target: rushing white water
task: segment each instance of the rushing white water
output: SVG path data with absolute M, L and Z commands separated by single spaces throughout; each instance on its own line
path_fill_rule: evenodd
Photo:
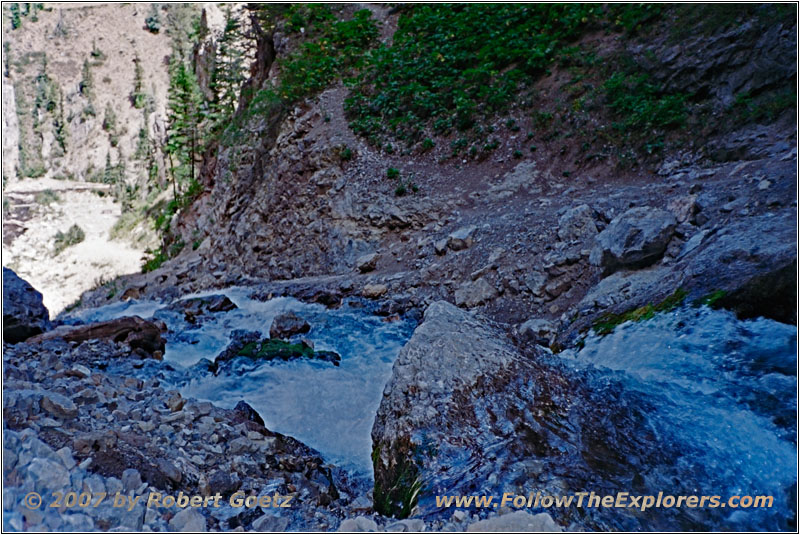
M 699 494 L 734 495 L 770 495 L 775 497 L 774 509 L 728 510 L 720 509 L 711 529 L 786 529 L 786 521 L 793 517 L 792 489 L 797 484 L 796 401 L 797 327 L 765 319 L 741 321 L 728 311 L 686 307 L 671 313 L 660 314 L 648 321 L 622 325 L 606 337 L 589 336 L 582 351 L 563 354 L 577 369 L 591 371 L 594 383 L 610 380 L 621 381 L 628 400 L 641 400 L 642 428 L 654 434 L 658 443 L 679 452 L 677 462 L 671 466 L 649 466 L 647 478 L 654 492 L 677 487 L 675 481 Z
M 740 321 L 730 312 L 686 307 L 640 322 L 621 325 L 610 336 L 588 336 L 581 351 L 566 351 L 552 357 L 552 374 L 566 374 L 579 385 L 581 402 L 572 406 L 561 424 L 551 421 L 564 441 L 556 457 L 543 456 L 540 483 L 567 478 L 578 488 L 607 488 L 644 494 L 759 495 L 774 496 L 773 508 L 749 509 L 658 510 L 639 515 L 621 510 L 589 511 L 583 521 L 602 529 L 627 530 L 651 529 L 784 530 L 793 526 L 797 463 L 796 425 L 797 405 L 797 327 L 764 319 Z M 164 320 L 169 329 L 165 360 L 177 370 L 165 374 L 156 362 L 146 364 L 140 373 L 158 374 L 184 394 L 231 409 L 242 399 L 258 411 L 269 429 L 292 436 L 320 451 L 326 460 L 371 478 L 371 428 L 395 358 L 415 327 L 412 321 L 385 322 L 354 301 L 335 310 L 282 297 L 263 302 L 249 298 L 251 288 L 232 289 L 189 295 L 183 299 L 225 293 L 238 307 L 231 311 L 199 315 L 197 324 L 188 324 L 181 310 L 161 303 L 131 301 L 76 313 L 68 320 L 99 321 L 132 314 Z M 342 356 L 341 365 L 309 360 L 262 362 L 238 359 L 215 375 L 195 365 L 203 358 L 212 361 L 228 344 L 234 330 L 259 331 L 265 338 L 275 315 L 291 310 L 313 326 L 307 336 L 318 350 L 334 350 Z M 514 473 L 498 473 L 494 485 L 508 486 Z
M 309 322 L 312 328 L 305 337 L 313 342 L 316 350 L 333 350 L 343 357 L 338 367 L 326 362 L 302 360 L 253 363 L 242 359 L 231 368 L 217 375 L 209 373 L 187 373 L 188 380 L 180 385 L 182 395 L 212 402 L 224 408 L 232 408 L 243 399 L 261 415 L 269 429 L 292 436 L 321 452 L 329 462 L 371 476 L 371 430 L 384 388 L 391 375 L 392 365 L 400 349 L 410 336 L 414 325 L 405 321 L 388 322 L 360 308 L 359 303 L 345 303 L 340 309 L 330 309 L 318 304 L 306 304 L 292 298 L 281 297 L 264 302 L 249 298 L 252 288 L 232 288 L 186 295 L 183 299 L 225 294 L 238 307 L 232 311 L 203 314 L 196 326 L 186 323 L 181 312 L 168 309 L 165 304 L 131 301 L 84 311 L 73 317 L 82 321 L 97 321 L 132 315 L 163 320 L 169 327 L 164 361 L 187 369 L 202 359 L 212 360 L 229 344 L 232 331 L 239 329 L 259 332 L 266 338 L 274 316 L 290 310 Z

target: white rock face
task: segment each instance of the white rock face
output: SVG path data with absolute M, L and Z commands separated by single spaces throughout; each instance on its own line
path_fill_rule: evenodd
M 19 164 L 19 127 L 16 109 L 15 93 L 13 85 L 4 77 L 2 83 L 2 176 L 9 180 L 13 180 L 16 176 L 16 169 Z

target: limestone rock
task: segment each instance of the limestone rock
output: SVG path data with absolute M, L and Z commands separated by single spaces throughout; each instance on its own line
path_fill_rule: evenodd
M 556 329 L 552 322 L 541 318 L 535 318 L 525 322 L 518 327 L 518 332 L 523 338 L 541 345 L 549 345 L 549 342 L 556 332 Z
M 359 516 L 351 519 L 345 519 L 340 525 L 338 532 L 377 532 L 378 528 L 377 524 L 373 519 L 363 516 Z
M 75 418 L 78 414 L 78 410 L 74 402 L 65 396 L 52 392 L 45 392 L 40 401 L 40 405 L 43 410 L 58 418 L 70 419 Z
M 473 225 L 461 228 L 453 232 L 448 235 L 448 246 L 452 251 L 457 251 L 465 249 L 471 246 L 474 241 L 473 237 L 477 227 Z
M 168 308 L 183 311 L 185 315 L 185 319 L 190 323 L 195 323 L 196 317 L 207 313 L 224 312 L 232 310 L 238 307 L 225 295 L 218 294 L 214 295 L 180 300 L 171 304 Z
M 3 266 L 3 341 L 7 343 L 18 343 L 43 332 L 50 328 L 49 313 L 42 300 L 42 294 L 33 288 L 29 283 L 17 276 L 15 272 Z
M 677 225 L 677 220 L 672 213 L 659 209 L 647 207 L 638 207 L 627 211 L 614 219 L 605 230 L 597 236 L 595 246 L 590 255 L 591 264 L 603 267 L 606 273 L 611 273 L 621 268 L 641 268 L 656 262 L 664 253 Z
M 383 296 L 388 291 L 388 287 L 384 284 L 368 284 L 364 286 L 362 291 L 362 295 L 367 298 L 377 298 Z
M 560 240 L 567 242 L 574 240 L 587 240 L 593 238 L 598 232 L 595 222 L 594 215 L 594 210 L 586 204 L 583 204 L 570 209 L 561 216 L 559 220 L 558 236 Z
M 196 509 L 191 508 L 187 508 L 179 511 L 169 522 L 169 529 L 180 532 L 203 532 L 207 531 L 206 520 L 204 516 Z
M 494 299 L 498 294 L 497 289 L 483 277 L 473 282 L 465 284 L 455 292 L 455 301 L 458 306 L 464 306 L 471 308 Z
M 542 427 L 537 423 L 508 421 L 507 416 L 492 418 L 487 414 L 506 415 L 513 410 L 523 420 L 537 414 L 536 402 L 545 399 L 536 393 L 539 374 L 532 359 L 521 355 L 507 340 L 506 336 L 479 317 L 440 300 L 427 307 L 423 320 L 394 363 L 392 377 L 386 387 L 372 430 L 375 487 L 374 502 L 383 515 L 407 516 L 413 508 L 417 517 L 436 511 L 435 494 L 467 492 L 467 488 L 480 488 L 492 474 L 502 473 L 503 468 L 494 462 L 474 464 L 474 460 L 495 457 L 490 451 L 500 441 L 507 440 L 504 449 L 523 456 L 534 455 L 535 445 L 523 437 L 522 426 Z M 431 445 L 435 445 L 436 455 L 426 454 Z M 463 472 L 466 466 L 470 467 L 469 477 Z
M 90 340 L 107 340 L 126 343 L 135 353 L 144 358 L 162 359 L 166 341 L 161 334 L 166 331 L 165 323 L 158 321 L 149 321 L 136 316 L 127 316 L 104 322 L 75 326 L 62 326 L 29 339 L 28 343 L 38 343 L 62 337 L 65 341 L 81 343 Z
M 297 334 L 304 334 L 309 332 L 311 327 L 308 322 L 291 312 L 287 312 L 276 316 L 273 321 L 270 328 L 270 338 L 275 339 L 285 339 Z
M 368 272 L 374 270 L 380 257 L 379 253 L 372 253 L 359 257 L 356 261 L 356 267 L 359 271 L 363 273 Z

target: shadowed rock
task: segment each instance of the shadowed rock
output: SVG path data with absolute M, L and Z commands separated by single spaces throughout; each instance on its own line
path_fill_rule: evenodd
M 12 344 L 21 342 L 50 328 L 49 313 L 42 301 L 42 294 L 33 288 L 29 283 L 17 276 L 15 272 L 3 266 L 3 341 Z

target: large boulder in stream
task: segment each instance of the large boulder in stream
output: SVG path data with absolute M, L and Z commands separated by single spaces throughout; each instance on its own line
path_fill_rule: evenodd
M 546 447 L 546 429 L 536 421 L 537 415 L 552 412 L 553 393 L 541 393 L 547 386 L 533 359 L 522 356 L 510 343 L 505 334 L 481 318 L 441 300 L 431 304 L 425 312 L 423 321 L 403 348 L 394 364 L 392 377 L 385 389 L 372 431 L 374 475 L 374 507 L 380 514 L 403 517 L 412 513 L 423 516 L 438 510 L 433 497 L 438 494 L 491 494 L 493 489 L 502 492 L 499 476 L 506 472 L 508 460 L 534 458 Z
M 49 313 L 47 309 L 43 304 L 42 294 L 36 290 L 27 282 L 21 278 L 13 271 L 3 266 L 3 341 L 12 344 L 21 342 L 50 328 Z
M 76 326 L 60 326 L 52 330 L 28 339 L 27 343 L 39 343 L 49 340 L 61 338 L 67 341 L 80 343 L 91 340 L 105 340 L 124 343 L 129 346 L 134 353 L 143 358 L 152 358 L 161 359 L 164 353 L 166 341 L 162 334 L 166 331 L 166 325 L 159 321 L 149 321 L 136 316 L 128 316 L 115 319 L 108 321 Z

